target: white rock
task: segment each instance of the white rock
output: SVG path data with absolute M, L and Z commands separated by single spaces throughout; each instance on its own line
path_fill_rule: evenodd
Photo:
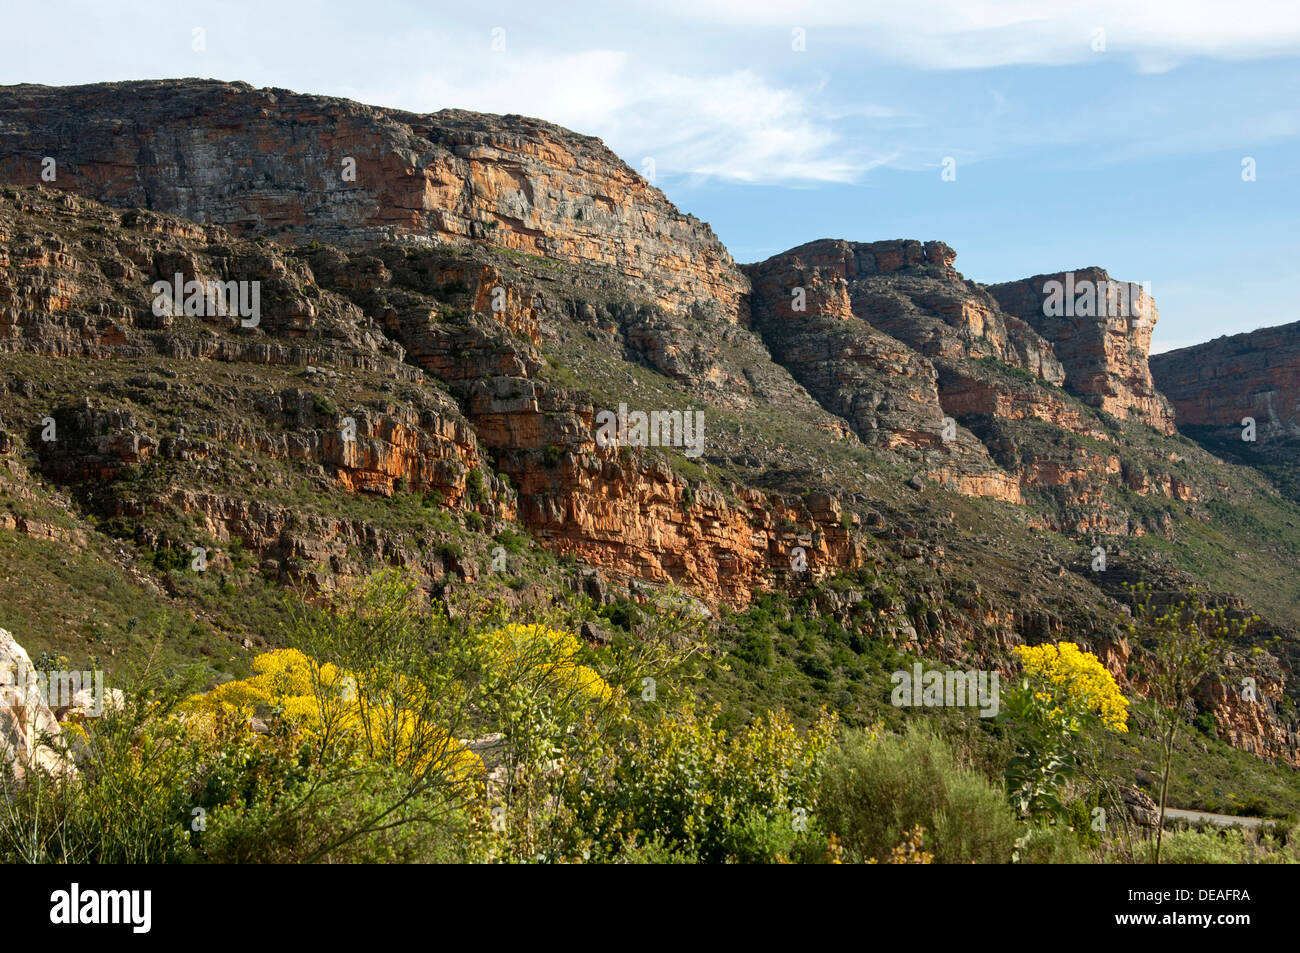
M 55 716 L 41 696 L 35 677 L 35 669 L 27 653 L 8 631 L 0 629 L 0 770 L 22 781 L 33 768 L 42 768 L 56 774 L 75 772 L 75 768 L 57 749 L 61 728 Z

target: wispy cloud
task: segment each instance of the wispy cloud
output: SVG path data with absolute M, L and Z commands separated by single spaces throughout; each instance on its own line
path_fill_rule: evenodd
M 970 69 L 1029 64 L 1062 65 L 1084 61 L 1094 54 L 1095 31 L 1103 30 L 1107 52 L 1134 55 L 1141 70 L 1162 71 L 1189 57 L 1238 59 L 1300 53 L 1300 5 L 1290 0 L 1237 0 L 1231 4 L 1216 0 L 1090 0 L 1083 2 L 1040 0 L 933 0 L 924 4 L 866 4 L 856 0 L 834 0 L 796 8 L 779 0 L 654 0 L 656 10 L 699 22 L 714 23 L 738 30 L 808 29 L 808 46 L 852 43 L 887 61 L 929 69 Z
M 837 117 L 813 101 L 812 94 L 773 84 L 750 69 L 690 75 L 646 66 L 626 51 L 600 50 L 557 54 L 504 52 L 487 58 L 478 50 L 440 58 L 437 66 L 423 70 L 414 83 L 389 90 L 369 91 L 379 101 L 412 109 L 431 110 L 446 106 L 534 115 L 600 138 L 637 168 L 651 157 L 659 174 L 714 178 L 739 183 L 851 182 L 890 158 L 890 153 L 868 154 L 846 149 L 834 127 Z M 888 116 L 889 110 L 863 105 L 860 116 Z

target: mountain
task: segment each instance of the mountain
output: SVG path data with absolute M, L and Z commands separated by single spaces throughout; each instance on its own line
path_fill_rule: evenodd
M 1180 430 L 1219 456 L 1255 467 L 1266 475 L 1293 500 L 1300 497 L 1300 322 L 1216 339 L 1206 343 L 1157 355 L 1150 362 L 1155 381 L 1176 407 Z
M 0 528 L 0 623 L 32 650 L 131 654 L 147 648 L 141 618 L 166 619 L 169 652 L 236 672 L 267 639 L 268 605 L 287 584 L 330 590 L 386 564 L 408 568 L 445 603 L 483 595 L 511 603 L 572 587 L 619 612 L 680 585 L 715 622 L 721 652 L 735 634 L 729 620 L 767 592 L 786 593 L 814 614 L 908 652 L 964 666 L 1006 666 L 1012 645 L 1068 638 L 1097 653 L 1124 687 L 1141 688 L 1141 651 L 1127 639 L 1128 582 L 1148 581 L 1164 600 L 1200 584 L 1239 617 L 1260 616 L 1232 663 L 1259 683 L 1260 703 L 1219 682 L 1199 702 L 1227 742 L 1256 754 L 1300 765 L 1294 708 L 1300 620 L 1300 506 L 1249 460 L 1227 459 L 1174 428 L 1191 418 L 1168 356 L 1147 360 L 1156 303 L 1097 267 L 987 287 L 963 278 L 943 241 L 819 241 L 740 267 L 705 224 L 683 213 L 597 141 L 536 120 L 449 110 L 422 115 L 235 83 L 175 80 L 60 88 L 0 87 Z M 801 701 L 861 710 L 853 660 L 831 645 L 807 644 L 792 657 Z M 609 445 L 601 429 L 618 411 L 678 416 L 663 446 Z M 187 307 L 186 282 L 259 289 L 257 315 Z M 1086 287 L 1100 290 L 1050 306 L 1051 286 Z M 702 414 L 695 447 L 677 424 Z M 200 549 L 205 573 L 179 572 Z
M 5 115 L 0 123 L 0 181 L 38 185 L 43 156 L 55 157 L 58 185 L 113 206 L 146 208 L 225 227 L 234 235 L 298 242 L 309 239 L 352 247 L 399 239 L 416 243 L 486 240 L 496 246 L 566 262 L 611 265 L 637 293 L 664 307 L 714 307 L 733 320 L 745 283 L 724 247 L 706 226 L 678 209 L 598 141 L 534 119 L 446 110 L 424 116 L 280 89 L 255 89 L 247 84 L 183 80 L 130 82 L 63 88 L 24 85 L 4 88 Z

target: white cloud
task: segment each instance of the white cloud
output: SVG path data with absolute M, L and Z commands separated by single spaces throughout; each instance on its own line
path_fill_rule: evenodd
M 1218 0 L 1093 0 L 1086 2 L 1039 0 L 932 0 L 923 4 L 867 4 L 857 0 L 833 0 L 797 8 L 778 0 L 655 0 L 656 11 L 742 30 L 766 29 L 787 31 L 796 26 L 806 28 L 809 56 L 818 48 L 846 42 L 869 49 L 881 59 L 932 69 L 984 68 L 1020 64 L 1064 64 L 1084 61 L 1096 55 L 1092 49 L 1093 30 L 1105 30 L 1107 52 L 1137 56 L 1141 70 L 1161 71 L 1190 56 L 1238 59 L 1300 52 L 1300 5 L 1291 0 L 1237 0 L 1231 4 Z
M 637 168 L 644 157 L 654 157 L 658 175 L 701 176 L 742 183 L 852 182 L 891 156 L 850 154 L 832 128 L 837 116 L 821 113 L 806 94 L 773 85 L 747 68 L 714 74 L 691 75 L 638 65 L 625 51 L 597 50 L 568 54 L 466 52 L 440 56 L 412 84 L 393 89 L 358 92 L 365 100 L 424 112 L 449 107 L 535 116 L 599 138 Z M 887 116 L 889 110 L 862 105 L 862 116 Z
M 344 0 L 327 0 L 308 18 L 296 6 L 237 0 L 166 5 L 157 0 L 123 0 L 108 15 L 98 0 L 69 3 L 61 34 L 49 33 L 43 6 L 17 5 L 0 36 L 0 81 L 78 82 L 159 76 L 203 75 L 325 93 L 422 112 L 449 106 L 535 116 L 600 138 L 637 169 L 651 155 L 663 182 L 682 176 L 744 183 L 801 185 L 858 182 L 880 164 L 917 171 L 951 154 L 966 164 L 1043 146 L 1079 144 L 1078 161 L 1095 164 L 1224 148 L 1245 150 L 1300 135 L 1300 116 L 1286 99 L 1290 87 L 1273 81 L 1252 91 L 1239 72 L 1189 68 L 1161 77 L 1198 54 L 1228 59 L 1300 50 L 1300 1 L 1243 0 L 1233 7 L 1204 0 L 1112 0 L 1067 6 L 1035 0 L 935 0 L 922 6 L 837 0 L 804 7 L 764 0 L 657 0 L 652 10 L 580 0 L 566 19 L 538 15 L 533 5 L 510 0 L 485 15 L 468 8 L 451 16 L 410 0 L 373 0 L 360 21 Z M 1013 63 L 1098 64 L 1099 69 L 1016 71 L 984 78 L 949 71 Z M 198 55 L 190 47 L 190 24 L 208 25 L 208 50 Z M 491 29 L 506 23 L 506 52 L 490 52 Z M 791 50 L 791 29 L 807 30 L 807 51 Z M 1107 53 L 1092 53 L 1092 30 L 1105 29 Z M 1147 75 L 1122 77 L 1111 65 Z

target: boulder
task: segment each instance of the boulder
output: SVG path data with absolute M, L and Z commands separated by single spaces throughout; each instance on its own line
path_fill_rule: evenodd
M 1159 807 L 1149 795 L 1137 788 L 1125 788 L 1122 793 L 1126 811 L 1131 819 L 1140 827 L 1154 830 L 1159 824 Z
M 74 768 L 59 750 L 58 740 L 61 733 L 59 722 L 42 697 L 35 679 L 35 668 L 27 653 L 8 631 L 0 629 L 0 771 L 21 781 L 34 769 L 60 774 L 74 772 Z

